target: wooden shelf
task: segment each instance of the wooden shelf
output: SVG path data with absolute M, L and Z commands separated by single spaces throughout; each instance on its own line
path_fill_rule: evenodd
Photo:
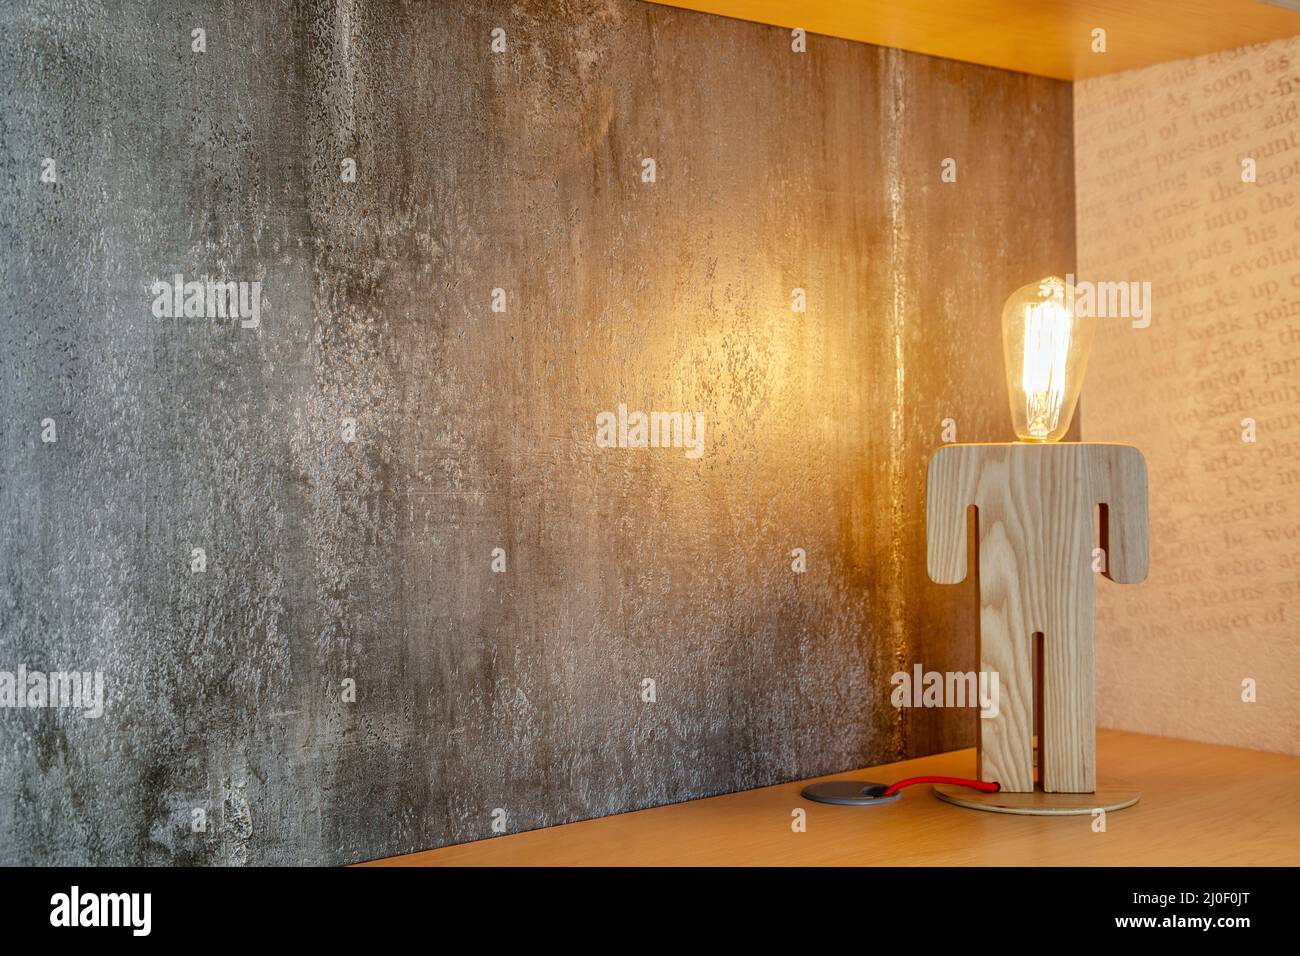
M 848 39 L 1053 78 L 1075 80 L 1300 35 L 1300 12 L 1252 0 L 926 0 L 649 0 L 665 5 Z M 1091 50 L 1092 31 L 1098 27 L 1106 29 L 1107 51 L 1099 54 Z
M 1300 758 L 1114 731 L 1098 733 L 1098 763 L 1101 780 L 1120 779 L 1143 791 L 1138 805 L 1108 815 L 1106 833 L 1093 832 L 1091 817 L 1031 817 L 986 813 L 941 803 L 924 785 L 908 789 L 899 803 L 879 807 L 857 808 L 813 804 L 799 797 L 802 781 L 512 835 L 377 861 L 373 865 L 468 866 L 590 865 L 1139 865 L 1298 865 L 1300 857 Z M 974 775 L 975 751 L 971 749 L 817 779 L 857 778 L 888 782 L 914 775 Z M 806 809 L 807 832 L 791 832 L 791 810 Z

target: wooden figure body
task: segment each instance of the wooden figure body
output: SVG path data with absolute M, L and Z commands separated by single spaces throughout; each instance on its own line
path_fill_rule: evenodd
M 1047 792 L 1086 793 L 1096 791 L 1095 678 L 1095 575 L 1099 570 L 1115 582 L 1140 583 L 1147 573 L 1147 477 L 1145 461 L 1138 448 L 1116 444 L 1078 443 L 950 444 L 937 450 L 929 462 L 927 492 L 927 561 L 930 578 L 938 583 L 961 583 L 967 572 L 967 508 L 975 506 L 978 539 L 979 669 L 999 672 L 1000 698 L 996 716 L 980 719 L 978 778 L 1001 783 L 1002 791 L 1034 791 L 1033 741 L 1038 712 L 1040 789 Z M 1035 694 L 1035 642 L 1041 633 L 1041 691 Z M 1100 543 L 1094 539 L 1094 514 L 1101 505 Z

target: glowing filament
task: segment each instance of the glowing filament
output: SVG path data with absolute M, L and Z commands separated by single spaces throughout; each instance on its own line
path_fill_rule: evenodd
M 1026 405 L 1026 417 L 1031 437 L 1045 440 L 1058 426 L 1067 388 L 1066 372 L 1071 343 L 1071 318 L 1069 312 L 1054 299 L 1025 306 L 1025 331 L 1022 384 Z

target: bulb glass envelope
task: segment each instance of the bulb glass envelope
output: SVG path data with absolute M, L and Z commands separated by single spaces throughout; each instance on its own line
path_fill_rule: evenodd
M 1059 277 L 1053 276 L 1025 285 L 1010 295 L 1003 309 L 1002 326 L 1007 385 L 1014 430 L 1020 441 L 1040 443 L 1058 441 L 1068 431 L 1079 396 L 1096 327 L 1096 317 L 1078 314 L 1074 289 Z

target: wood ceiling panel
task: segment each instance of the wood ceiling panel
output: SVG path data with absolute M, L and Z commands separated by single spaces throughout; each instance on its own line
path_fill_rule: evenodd
M 1248 0 L 851 0 L 649 0 L 655 3 L 843 38 L 1060 79 L 1075 80 L 1277 39 L 1300 35 L 1300 12 L 1281 6 L 1291 0 L 1275 0 L 1269 4 Z M 1106 53 L 1092 52 L 1092 31 L 1097 28 L 1106 30 Z

